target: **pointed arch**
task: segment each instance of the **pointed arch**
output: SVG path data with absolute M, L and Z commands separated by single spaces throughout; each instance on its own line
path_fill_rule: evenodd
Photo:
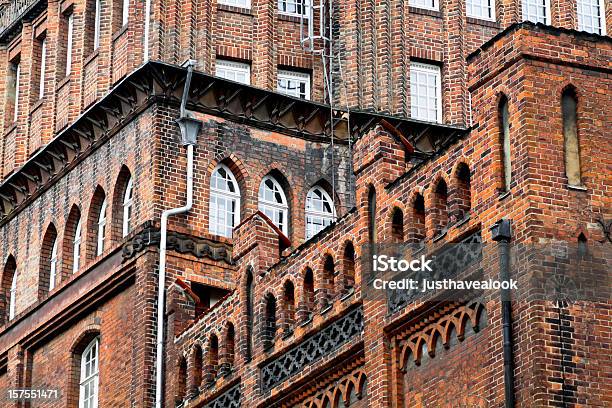
M 460 162 L 455 169 L 453 181 L 453 190 L 450 195 L 451 195 L 450 214 L 451 212 L 453 222 L 458 222 L 468 217 L 472 206 L 471 200 L 471 174 L 469 166 L 464 162 Z
M 368 219 L 368 242 L 372 245 L 377 242 L 377 219 L 376 221 L 377 213 L 377 197 L 376 190 L 373 185 L 370 185 L 368 189 L 367 203 Z
M 49 292 L 55 288 L 59 272 L 58 249 L 58 235 L 54 224 L 50 223 L 43 237 L 42 243 L 40 251 L 39 265 L 38 298 L 41 299 L 46 296 Z
M 444 178 L 440 176 L 437 181 L 437 182 L 432 185 L 431 196 L 431 211 L 433 234 L 434 237 L 444 232 L 448 226 L 449 222 L 448 209 L 448 184 Z
M 199 388 L 202 384 L 203 362 L 203 355 L 202 348 L 199 344 L 195 344 L 192 349 L 191 355 L 191 359 L 190 380 L 190 387 L 193 393 L 197 393 Z
M 98 186 L 94 192 L 89 208 L 87 224 L 87 238 L 86 249 L 87 259 L 90 260 L 100 255 L 104 252 L 106 246 L 107 224 L 108 206 L 106 194 L 102 187 Z
M 291 224 L 291 206 L 292 200 L 291 187 L 283 173 L 276 169 L 273 169 L 266 175 L 262 179 L 259 186 L 258 195 L 258 208 L 275 223 L 288 238 L 290 236 Z
M 225 354 L 225 362 L 227 366 L 227 370 L 228 374 L 229 374 L 234 366 L 235 356 L 235 328 L 233 322 L 227 322 L 226 326 L 225 335 L 225 346 L 224 350 Z
M 181 356 L 178 362 L 177 367 L 177 373 L 178 371 L 175 399 L 176 403 L 180 403 L 184 401 L 187 395 L 187 373 L 188 369 L 186 357 Z
M 262 342 L 265 351 L 274 347 L 277 327 L 277 304 L 276 299 L 272 293 L 268 293 L 264 298 L 264 318 L 262 322 Z
M 391 214 L 391 238 L 393 243 L 403 243 L 405 239 L 404 224 L 404 213 L 402 209 L 397 206 L 392 209 Z
M 234 227 L 240 223 L 242 199 L 240 185 L 236 176 L 230 167 L 223 162 L 216 166 L 212 172 L 210 180 L 209 219 L 209 233 L 230 238 L 232 237 Z
M 306 198 L 305 212 L 306 222 L 306 230 L 305 235 L 307 240 L 311 238 L 330 225 L 336 220 L 336 210 L 334 201 L 329 190 L 323 181 L 320 181 L 308 191 Z
M 79 271 L 81 264 L 81 256 L 84 245 L 82 245 L 83 226 L 80 208 L 76 204 L 72 206 L 66 221 L 64 232 L 64 236 L 62 248 L 63 257 L 62 258 L 62 264 L 63 268 L 62 279 L 66 279 L 72 274 Z
M 334 295 L 334 279 L 336 274 L 335 267 L 335 262 L 333 257 L 331 254 L 327 253 L 324 257 L 322 265 L 322 272 L 319 281 L 320 286 L 319 289 L 319 302 L 321 309 L 325 309 L 333 303 Z
M 133 176 L 127 166 L 123 165 L 120 170 L 114 186 L 112 205 L 112 229 L 111 234 L 113 242 L 119 242 L 132 231 L 133 227 L 134 197 L 135 185 Z
M 246 361 L 250 361 L 252 357 L 253 345 L 253 325 L 254 303 L 254 278 L 252 268 L 249 266 L 247 269 L 245 280 L 245 296 L 246 334 L 246 355 L 245 357 Z
M 219 340 L 217 335 L 214 333 L 209 336 L 207 367 L 206 369 L 207 373 L 207 384 L 213 384 L 216 380 L 219 367 Z
M 13 255 L 9 255 L 5 262 L 2 274 L 2 282 L 0 294 L 0 323 L 5 323 L 13 318 L 15 314 L 17 291 L 17 266 L 16 261 Z
M 313 271 L 310 267 L 306 267 L 304 272 L 303 283 L 302 316 L 302 321 L 305 322 L 311 320 L 312 318 L 315 306 L 315 288 L 314 275 Z

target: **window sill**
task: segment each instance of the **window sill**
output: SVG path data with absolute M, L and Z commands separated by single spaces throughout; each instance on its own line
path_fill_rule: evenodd
M 85 60 L 83 65 L 86 66 L 98 57 L 99 53 L 99 48 L 95 50 L 85 59 Z
M 10 123 L 4 133 L 6 135 L 7 135 L 11 133 L 16 129 L 17 125 L 17 121 L 14 121 Z
M 409 12 L 413 14 L 425 15 L 440 18 L 442 18 L 442 12 L 439 10 L 424 8 L 419 7 L 415 6 L 409 6 Z
M 69 74 L 66 76 L 58 82 L 57 89 L 58 91 L 62 89 L 65 85 L 69 83 L 71 79 L 71 75 Z
M 128 24 L 126 24 L 123 26 L 113 34 L 112 39 L 113 43 L 114 42 L 126 32 L 127 32 L 128 28 Z
M 252 9 L 248 8 L 234 6 L 223 4 L 217 3 L 217 10 L 220 10 L 233 13 L 245 15 L 249 16 L 253 16 L 253 14 Z
M 567 184 L 567 188 L 570 190 L 586 192 L 587 191 L 587 187 L 583 185 L 575 185 Z
M 498 200 L 501 201 L 505 199 L 510 196 L 511 196 L 511 191 L 500 191 L 499 195 Z
M 30 110 L 30 115 L 31 115 L 39 109 L 43 104 L 45 100 L 45 98 L 43 97 L 37 100 L 33 105 Z
M 277 12 L 278 20 L 283 21 L 287 21 L 296 23 L 300 23 L 300 22 L 302 18 L 299 16 L 290 14 L 286 14 L 281 12 Z M 309 19 L 306 17 L 302 19 L 306 21 Z
M 502 27 L 501 26 L 496 20 L 492 20 L 478 17 L 473 17 L 467 16 L 466 19 L 468 23 L 476 24 L 479 25 L 487 27 L 500 29 Z

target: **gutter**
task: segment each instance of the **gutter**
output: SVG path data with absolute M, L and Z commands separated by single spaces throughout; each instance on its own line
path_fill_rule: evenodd
M 504 378 L 505 408 L 514 408 L 515 404 L 514 383 L 513 341 L 512 336 L 512 325 L 510 289 L 501 289 L 502 325 L 504 369 Z M 500 277 L 500 281 L 510 280 L 510 252 L 511 230 L 511 222 L 507 219 L 501 219 L 496 224 L 491 227 L 492 239 L 498 243 L 499 255 Z
M 187 71 L 180 109 L 180 116 L 176 121 L 181 131 L 181 144 L 187 148 L 186 195 L 186 201 L 185 206 L 164 210 L 161 217 L 159 263 L 157 303 L 157 319 L 156 323 L 157 331 L 156 340 L 157 344 L 155 362 L 156 371 L 155 394 L 155 408 L 162 408 L 163 404 L 164 366 L 164 353 L 165 313 L 165 301 L 167 228 L 168 220 L 170 216 L 188 212 L 193 206 L 193 172 L 194 168 L 193 151 L 202 122 L 187 115 L 186 107 L 195 61 L 189 60 L 187 64 Z

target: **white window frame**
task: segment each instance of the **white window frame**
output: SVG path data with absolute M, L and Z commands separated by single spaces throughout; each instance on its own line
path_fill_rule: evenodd
M 585 26 L 584 18 L 588 17 L 592 26 L 595 23 L 596 19 L 592 14 L 586 15 L 582 13 L 583 7 L 591 7 L 590 0 L 588 5 L 584 4 L 584 0 L 577 0 L 576 4 L 577 18 L 577 25 L 579 31 L 584 31 L 595 34 L 602 35 L 602 36 L 607 34 L 606 25 L 606 17 L 605 0 L 597 0 L 598 9 L 599 13 L 599 23 L 601 32 L 597 32 L 592 30 L 594 27 L 587 29 Z
M 310 0 L 278 0 L 278 13 L 280 14 L 297 17 L 302 17 L 308 19 L 310 15 Z M 292 8 L 296 9 L 299 4 L 303 9 L 303 13 L 299 13 L 298 11 L 288 11 L 286 10 Z
M 99 352 L 100 344 L 99 337 L 95 337 L 87 346 L 81 355 L 79 390 L 79 408 L 98 408 L 99 377 Z
M 306 221 L 305 236 L 307 241 L 308 240 L 317 234 L 322 230 L 328 226 L 336 220 L 336 214 L 334 202 L 325 189 L 318 185 L 311 188 L 307 193 L 305 209 Z M 322 202 L 321 208 L 323 208 L 323 203 L 327 201 L 332 210 L 331 213 L 315 209 L 311 204 L 313 199 L 319 199 L 311 195 L 316 191 L 320 191 L 322 199 L 320 201 Z
M 123 0 L 122 3 L 122 27 L 126 26 L 128 24 L 129 14 L 129 0 Z
M 310 100 L 311 84 L 311 75 L 307 73 L 300 72 L 287 70 L 279 70 L 277 77 L 277 91 L 280 93 L 302 99 Z M 304 83 L 304 97 L 301 96 L 299 91 L 295 92 L 290 89 L 289 88 L 292 82 L 296 82 L 298 86 Z M 283 81 L 288 85 L 285 86 L 280 86 Z
M 105 198 L 101 206 L 99 215 L 97 223 L 97 242 L 96 257 L 102 254 L 104 250 L 104 246 L 106 227 L 107 219 L 106 215 L 107 205 L 107 199 Z
M 59 238 L 56 236 L 54 240 L 51 252 L 49 267 L 49 285 L 48 290 L 50 291 L 55 288 L 55 282 L 57 274 L 58 258 L 57 259 L 58 245 Z
M 522 8 L 522 15 L 523 21 L 530 21 L 536 23 L 548 24 L 549 26 L 551 23 L 551 19 L 550 0 L 522 0 L 521 6 Z M 529 5 L 536 7 L 537 11 L 535 15 L 530 15 Z M 542 16 L 540 13 L 543 8 L 544 12 Z
M 94 25 L 94 36 L 93 49 L 96 50 L 98 49 L 100 44 L 101 24 L 101 15 L 100 17 L 101 10 L 101 0 L 95 0 L 95 4 Z
M 258 206 L 260 211 L 270 218 L 275 225 L 287 236 L 288 235 L 289 213 L 289 209 L 287 199 L 284 190 L 278 181 L 274 177 L 267 175 L 262 180 L 260 184 L 258 196 L 259 202 Z M 281 200 L 280 202 L 266 199 L 266 191 L 273 193 L 271 194 L 279 193 Z M 266 181 L 271 181 L 273 185 L 272 190 L 267 186 Z M 282 217 L 283 222 L 279 221 Z
M 250 85 L 251 75 L 251 69 L 250 64 L 221 59 L 216 59 L 216 73 L 215 75 L 219 77 L 248 85 Z M 239 75 L 244 75 L 246 81 L 242 81 L 235 78 Z
M 20 85 L 20 79 L 21 65 L 21 61 L 15 63 L 15 89 L 14 104 L 13 121 L 17 121 L 19 112 L 19 107 Z
M 40 71 L 39 94 L 39 99 L 42 99 L 44 97 L 45 87 L 45 83 L 46 61 L 46 45 L 47 41 L 46 37 L 41 40 L 41 54 Z
M 81 217 L 76 226 L 74 239 L 73 242 L 73 260 L 72 273 L 76 273 L 79 270 L 80 266 L 81 239 L 82 227 Z
M 435 96 L 435 110 L 436 114 L 433 122 L 442 123 L 442 92 L 441 69 L 439 66 L 417 62 L 411 62 L 410 71 L 411 69 L 411 80 L 410 84 L 411 90 L 411 117 L 414 119 L 432 122 L 432 119 L 427 115 L 425 116 L 417 114 L 419 90 L 420 86 L 416 76 L 419 74 L 424 74 L 429 76 L 434 75 L 436 83 Z M 427 105 L 421 109 L 431 110 L 429 104 L 431 96 L 426 84 L 425 86 L 427 90 L 426 101 Z
M 211 175 L 210 188 L 209 213 L 209 232 L 212 234 L 231 238 L 233 232 L 233 228 L 240 222 L 240 215 L 241 197 L 239 185 L 232 171 L 225 164 L 219 164 L 214 170 Z M 222 168 L 227 174 L 226 182 L 234 183 L 235 188 L 234 192 L 213 186 L 214 181 L 217 173 Z M 229 224 L 228 215 L 233 215 L 233 223 Z M 221 224 L 219 215 L 222 212 L 224 224 Z M 226 208 L 228 203 L 234 207 L 228 211 Z M 219 201 L 224 203 L 223 210 L 219 206 Z
M 439 11 L 439 0 L 410 0 L 409 3 L 410 6 L 418 8 L 430 10 Z
M 130 177 L 126 186 L 124 194 L 122 206 L 123 206 L 122 225 L 122 238 L 128 235 L 130 231 L 130 226 L 132 214 L 133 200 L 133 179 L 134 178 Z
M 218 0 L 218 4 L 220 4 L 241 8 L 250 9 L 251 7 L 251 1 L 249 0 Z
M 66 59 L 65 76 L 69 76 L 71 72 L 72 62 L 73 40 L 74 28 L 74 14 L 70 13 L 67 17 L 67 28 Z
M 9 295 L 10 299 L 9 300 L 9 314 L 8 319 L 11 320 L 15 317 L 16 309 L 17 282 L 17 273 L 16 269 L 13 273 Z
M 496 7 L 495 0 L 466 0 L 466 13 L 467 17 L 490 21 L 496 21 Z M 475 6 L 479 6 L 482 11 L 482 14 L 475 14 Z M 490 15 L 485 15 L 485 10 L 490 11 Z

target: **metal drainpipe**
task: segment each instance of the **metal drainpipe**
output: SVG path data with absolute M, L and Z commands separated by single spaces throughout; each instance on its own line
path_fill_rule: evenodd
M 165 320 L 164 318 L 165 308 L 166 253 L 167 228 L 167 224 L 169 216 L 187 212 L 192 208 L 193 200 L 193 151 L 202 122 L 187 115 L 186 108 L 186 104 L 189 92 L 195 61 L 189 60 L 187 63 L 188 70 L 181 102 L 180 112 L 180 116 L 176 121 L 181 129 L 181 144 L 187 147 L 187 162 L 186 183 L 187 187 L 186 196 L 186 202 L 184 206 L 163 211 L 161 217 L 159 263 L 157 309 L 157 331 L 156 368 L 155 403 L 156 408 L 163 408 L 163 368 Z
M 502 325 L 503 342 L 504 374 L 505 408 L 514 408 L 515 404 L 514 383 L 513 347 L 512 332 L 512 326 L 511 303 L 510 289 L 501 289 Z M 492 239 L 498 243 L 500 262 L 500 281 L 510 280 L 510 252 L 511 230 L 511 221 L 503 218 L 491 227 Z

